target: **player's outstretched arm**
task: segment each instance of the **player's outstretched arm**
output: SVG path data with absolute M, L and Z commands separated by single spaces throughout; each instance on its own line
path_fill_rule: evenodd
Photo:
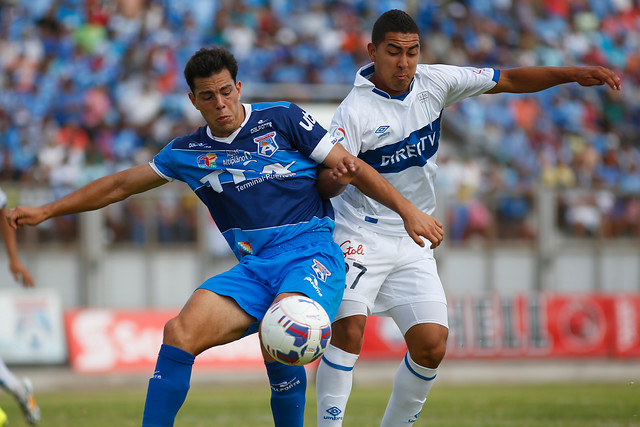
M 34 287 L 34 282 L 29 270 L 22 264 L 18 254 L 15 231 L 10 226 L 8 222 L 4 219 L 7 211 L 4 207 L 0 211 L 0 234 L 2 237 L 9 259 L 9 265 L 10 271 L 16 281 L 26 287 Z
M 168 182 L 154 171 L 149 164 L 142 164 L 117 173 L 100 178 L 56 201 L 39 207 L 29 207 L 19 206 L 8 211 L 6 218 L 10 225 L 15 229 L 19 228 L 25 225 L 37 225 L 48 218 L 99 209 L 115 202 L 121 201 L 134 194 L 143 192 Z
M 607 85 L 613 90 L 621 90 L 621 78 L 611 70 L 600 66 L 573 66 L 563 67 L 541 66 L 532 66 L 501 70 L 499 80 L 495 87 L 485 93 L 489 94 L 506 92 L 513 93 L 529 93 L 541 91 L 560 84 L 576 82 L 583 86 L 596 86 Z
M 410 237 L 420 246 L 425 246 L 421 236 L 432 242 L 431 248 L 437 247 L 441 242 L 444 236 L 442 224 L 436 219 L 420 210 L 402 195 L 383 177 L 369 165 L 347 152 L 341 144 L 336 144 L 323 163 L 333 170 L 333 178 L 340 181 L 342 185 L 348 182 L 355 186 L 365 195 L 372 198 L 398 213 L 404 221 L 405 228 Z
M 351 156 L 347 156 L 341 160 L 332 168 L 324 168 L 319 171 L 318 178 L 317 187 L 321 197 L 324 199 L 329 199 L 337 196 L 344 191 L 344 190 L 359 173 L 359 164 L 355 162 L 355 157 Z

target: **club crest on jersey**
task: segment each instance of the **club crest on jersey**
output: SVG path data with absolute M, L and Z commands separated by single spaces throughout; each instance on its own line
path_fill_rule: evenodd
M 237 246 L 243 255 L 249 255 L 253 253 L 253 250 L 251 244 L 248 242 L 239 242 L 238 241 Z
M 214 168 L 216 167 L 216 163 L 217 155 L 214 153 L 207 153 L 201 155 L 197 157 L 197 163 L 198 167 L 203 168 Z
M 253 139 L 257 146 L 257 150 L 258 154 L 268 157 L 271 157 L 279 148 L 279 147 L 275 139 L 277 133 L 273 131 L 264 135 L 257 137 Z
M 327 277 L 331 276 L 331 272 L 321 263 L 315 259 L 313 261 L 312 269 L 313 269 L 315 273 L 317 278 L 323 282 L 326 282 Z
M 433 122 L 432 121 L 430 116 L 430 112 L 428 107 L 429 97 L 429 93 L 425 91 L 422 92 L 417 95 L 417 98 L 424 112 L 428 119 L 429 123 Z

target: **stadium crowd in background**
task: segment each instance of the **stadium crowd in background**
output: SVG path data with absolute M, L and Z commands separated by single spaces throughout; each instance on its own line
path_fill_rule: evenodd
M 450 240 L 464 240 L 474 235 L 525 238 L 534 236 L 532 195 L 539 183 L 555 189 L 573 189 L 562 196 L 560 221 L 567 231 L 577 235 L 640 235 L 640 189 L 640 2 L 636 0 L 570 0 L 526 1 L 502 0 L 417 1 L 407 0 L 338 0 L 291 2 L 276 0 L 201 1 L 197 0 L 120 1 L 36 0 L 27 2 L 7 1 L 0 6 L 0 180 L 49 186 L 52 200 L 94 179 L 149 159 L 165 143 L 163 135 L 187 133 L 201 124 L 199 116 L 192 113 L 179 72 L 192 51 L 214 43 L 229 47 L 238 59 L 241 72 L 238 78 L 246 83 L 319 83 L 351 86 L 353 73 L 366 62 L 366 41 L 375 17 L 391 8 L 405 9 L 424 28 L 422 62 L 507 68 L 530 65 L 604 65 L 622 76 L 624 91 L 582 91 L 570 85 L 527 96 L 479 97 L 447 110 L 443 123 L 450 144 L 443 144 L 438 184 L 441 192 L 452 196 L 448 223 Z

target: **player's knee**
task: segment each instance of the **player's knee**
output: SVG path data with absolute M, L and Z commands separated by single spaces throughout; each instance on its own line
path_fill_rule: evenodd
M 366 323 L 366 316 L 352 316 L 335 321 L 332 325 L 332 333 L 331 344 L 343 350 L 353 354 L 359 354 L 362 347 L 363 341 L 364 328 Z
M 416 363 L 422 366 L 433 369 L 437 368 L 445 356 L 446 350 L 446 345 L 448 334 L 448 329 L 437 325 L 430 324 L 428 325 L 421 325 L 410 329 L 405 336 L 411 357 Z
M 184 327 L 184 326 L 179 317 L 175 317 L 166 322 L 164 327 L 163 334 L 163 343 L 189 351 L 187 348 L 189 342 L 188 329 Z
M 446 351 L 446 340 L 442 340 L 436 343 L 432 342 L 417 348 L 411 348 L 410 353 L 411 357 L 418 365 L 433 369 L 438 367 L 444 358 Z

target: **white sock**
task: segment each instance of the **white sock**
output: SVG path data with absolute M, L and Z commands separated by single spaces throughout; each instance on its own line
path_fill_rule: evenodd
M 335 427 L 342 425 L 344 414 L 349 396 L 352 388 L 353 370 L 359 355 L 346 352 L 334 346 L 329 345 L 323 356 L 321 361 L 318 365 L 316 379 L 317 401 L 317 411 L 318 427 L 329 426 Z
M 1 358 L 0 359 L 0 385 L 8 391 L 15 396 L 23 396 L 25 393 L 24 387 L 22 382 L 10 371 Z
M 437 370 L 424 367 L 417 364 L 410 358 L 409 353 L 406 353 L 405 357 L 397 369 L 393 385 L 393 390 L 383 417 L 381 427 L 394 427 L 413 424 L 420 413 L 435 379 Z

